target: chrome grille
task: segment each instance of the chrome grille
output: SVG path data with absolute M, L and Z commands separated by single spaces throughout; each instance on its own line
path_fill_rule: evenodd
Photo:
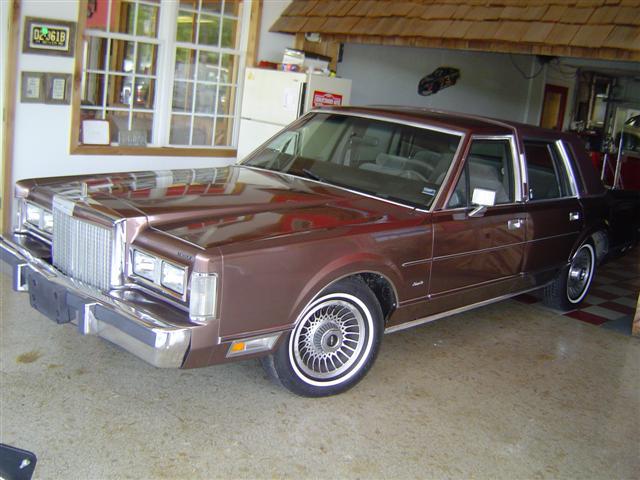
M 114 230 L 75 218 L 54 207 L 53 212 L 53 232 L 52 253 L 54 266 L 68 276 L 104 291 L 109 290 L 114 240 Z

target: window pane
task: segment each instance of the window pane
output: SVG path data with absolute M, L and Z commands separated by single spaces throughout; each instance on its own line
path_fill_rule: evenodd
M 135 84 L 135 95 L 133 101 L 134 108 L 152 109 L 154 104 L 155 84 L 155 80 L 144 78 L 137 78 Z
M 111 54 L 110 71 L 128 73 L 133 71 L 134 59 L 134 42 L 115 40 L 111 40 L 111 49 L 110 56 Z
M 198 79 L 204 81 L 215 82 L 219 81 L 219 53 L 204 52 L 200 52 L 199 56 L 198 75 Z
M 136 35 L 156 38 L 157 35 L 158 15 L 158 7 L 140 4 L 138 8 L 137 27 Z
M 112 32 L 113 31 L 121 33 L 134 34 L 134 26 L 136 4 L 125 1 L 111 3 Z
M 110 141 L 113 143 L 118 143 L 118 140 L 120 131 L 129 131 L 129 112 L 113 111 L 106 111 L 106 119 L 108 119 L 110 123 Z
M 147 75 L 155 75 L 156 71 L 156 45 L 145 43 L 138 43 L 136 73 Z
M 102 106 L 103 102 L 103 98 L 105 77 L 103 74 L 96 74 L 90 73 L 85 75 L 83 89 L 81 99 L 82 105 Z
M 468 158 L 469 178 L 469 200 L 473 199 L 473 190 L 478 188 L 495 192 L 495 204 L 502 204 L 514 202 L 513 187 L 512 156 L 509 141 L 477 140 L 472 143 Z
M 234 104 L 236 87 L 221 85 L 218 92 L 218 96 L 217 115 L 233 115 L 234 111 Z
M 180 6 L 182 7 L 196 10 L 198 8 L 199 0 L 180 0 Z
M 132 130 L 140 132 L 145 132 L 146 136 L 146 142 L 151 143 L 152 139 L 152 135 L 153 115 L 150 113 L 146 113 L 134 112 L 132 116 Z
M 233 118 L 222 118 L 218 117 L 216 123 L 215 146 L 231 146 L 232 144 Z
M 176 56 L 175 75 L 176 79 L 193 79 L 195 71 L 195 59 L 196 51 L 194 50 L 182 48 L 176 48 Z
M 87 4 L 86 29 L 100 30 L 105 31 L 107 22 L 108 10 L 108 3 L 96 0 L 88 0 Z
M 238 17 L 239 15 L 239 8 L 240 2 L 236 0 L 226 0 L 224 6 L 224 15 L 226 15 Z
M 219 46 L 219 27 L 220 21 L 219 17 L 201 14 L 199 22 L 199 43 L 204 45 L 215 46 Z
M 222 39 L 221 46 L 224 48 L 236 48 L 238 38 L 237 20 L 228 18 L 224 18 L 223 21 L 222 35 Z
M 108 87 L 107 102 L 107 106 L 126 107 L 132 102 L 133 76 L 113 75 L 109 75 L 107 83 Z
M 190 133 L 191 117 L 182 115 L 172 115 L 170 131 L 170 144 L 175 145 L 189 145 Z
M 557 172 L 554 164 L 554 160 L 547 144 L 541 143 L 531 143 L 525 142 L 525 152 L 527 163 L 527 167 L 529 186 L 529 199 L 536 200 L 557 198 L 561 196 L 560 184 Z
M 86 44 L 86 59 L 85 70 L 98 70 L 105 71 L 106 49 L 108 40 L 91 36 Z
M 214 119 L 207 117 L 195 117 L 194 120 L 193 132 L 192 141 L 191 145 L 208 146 L 212 146 L 212 139 L 213 125 Z
M 202 11 L 209 13 L 220 14 L 222 11 L 222 2 L 219 0 L 202 0 Z
M 195 39 L 195 23 L 196 15 L 185 11 L 180 11 L 178 16 L 177 23 L 178 21 L 176 39 L 180 42 L 193 42 Z
M 223 54 L 221 60 L 221 69 L 220 76 L 221 74 L 220 83 L 237 83 L 237 63 L 238 55 Z
M 196 98 L 195 111 L 198 113 L 215 114 L 215 104 L 217 85 L 201 84 L 196 85 Z
M 193 84 L 185 82 L 174 82 L 173 96 L 172 109 L 173 111 L 192 112 Z

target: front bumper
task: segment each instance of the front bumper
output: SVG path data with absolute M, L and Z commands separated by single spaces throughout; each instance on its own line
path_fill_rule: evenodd
M 183 365 L 191 343 L 191 328 L 172 324 L 142 310 L 134 303 L 124 298 L 114 298 L 62 275 L 48 263 L 32 254 L 27 248 L 0 237 L 0 258 L 13 267 L 13 290 L 29 292 L 31 305 L 58 323 L 70 322 L 76 324 L 80 333 L 97 335 L 121 347 L 156 367 L 167 368 L 178 368 Z

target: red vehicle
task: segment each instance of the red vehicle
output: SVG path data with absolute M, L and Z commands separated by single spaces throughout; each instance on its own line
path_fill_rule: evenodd
M 13 235 L 0 241 L 3 258 L 14 266 L 15 289 L 28 292 L 32 306 L 58 323 L 74 323 L 81 333 L 101 336 L 159 367 L 192 368 L 260 356 L 267 371 L 296 394 L 315 396 L 335 394 L 354 386 L 374 363 L 384 333 L 390 333 L 536 289 L 543 289 L 548 304 L 567 309 L 579 304 L 586 295 L 596 267 L 608 250 L 605 191 L 578 138 L 567 134 L 501 121 L 429 110 L 390 108 L 333 108 L 310 112 L 236 165 L 224 168 L 24 180 L 16 184 L 21 219 Z

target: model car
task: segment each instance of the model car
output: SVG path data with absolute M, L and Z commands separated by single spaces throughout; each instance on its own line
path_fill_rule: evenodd
M 340 393 L 358 383 L 373 364 L 384 335 L 540 288 L 549 304 L 567 310 L 584 300 L 597 265 L 609 249 L 603 187 L 580 141 L 572 135 L 503 121 L 423 109 L 338 107 L 311 111 L 234 166 L 216 168 L 20 180 L 15 187 L 20 218 L 12 235 L 1 239 L 2 258 L 13 265 L 14 289 L 28 293 L 31 306 L 56 322 L 75 324 L 80 333 L 98 335 L 158 367 L 194 368 L 260 356 L 269 373 L 292 392 L 310 397 Z
M 439 67 L 430 74 L 424 77 L 419 81 L 418 88 L 418 94 L 424 96 L 432 95 L 443 89 L 454 85 L 460 77 L 460 72 L 458 69 L 450 67 Z

